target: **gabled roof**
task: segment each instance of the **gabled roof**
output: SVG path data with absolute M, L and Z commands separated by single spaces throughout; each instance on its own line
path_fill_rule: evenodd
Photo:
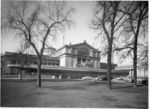
M 49 47 L 44 49 L 52 50 L 55 51 L 56 49 L 52 46 Z
M 89 44 L 85 41 L 83 43 L 73 44 L 74 45 L 69 45 L 70 48 L 72 48 L 83 45 L 86 45 L 90 48 L 95 50 L 96 51 L 100 52 L 100 51 L 96 49 Z
M 74 48 L 81 45 L 86 45 L 90 48 L 96 51 L 101 52 L 90 45 L 85 41 L 84 42 L 76 44 L 71 45 L 73 44 L 67 45 L 65 45 L 61 47 L 55 51 L 53 51 L 55 52 L 50 55 L 52 55 L 62 49 L 66 47 L 70 48 Z
M 51 54 L 50 55 L 50 56 L 57 52 L 66 47 L 68 47 L 68 45 L 65 45 L 56 50 Z

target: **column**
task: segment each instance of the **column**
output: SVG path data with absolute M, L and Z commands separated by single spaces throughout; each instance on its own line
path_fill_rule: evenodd
M 134 72 L 132 68 L 131 73 L 132 71 L 132 77 L 134 77 Z
M 145 68 L 142 70 L 144 70 L 143 73 L 143 77 L 145 77 Z
M 98 69 L 98 52 L 96 52 L 97 62 L 97 71 Z
M 133 76 L 132 75 L 131 73 L 132 73 L 130 68 L 129 70 L 129 77 Z
M 19 73 L 19 79 L 22 80 L 22 69 L 18 69 Z
M 92 58 L 92 51 L 90 51 L 90 55 Z
M 62 79 L 62 75 L 59 75 L 59 79 Z
M 75 54 L 77 55 L 78 51 L 77 47 L 75 50 Z

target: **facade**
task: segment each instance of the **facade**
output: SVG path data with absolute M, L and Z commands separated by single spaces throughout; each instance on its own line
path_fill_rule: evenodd
M 137 77 L 144 77 L 142 78 L 148 77 L 148 67 L 146 66 L 139 66 L 138 64 L 137 69 Z M 128 65 L 124 66 L 119 66 L 115 67 L 115 70 L 129 70 L 129 76 L 132 77 L 134 76 L 133 67 L 132 65 Z
M 104 63 L 100 62 L 100 69 L 107 69 L 108 66 L 107 63 Z M 112 69 L 116 69 L 114 68 L 117 67 L 117 64 L 112 64 L 111 68 L 112 66 Z
M 82 43 L 80 43 L 72 45 L 65 45 L 62 47 L 56 50 L 56 49 L 52 47 L 51 46 L 49 51 L 48 49 L 48 54 L 44 55 L 42 58 L 42 64 L 41 69 L 42 67 L 42 73 L 48 73 L 48 74 L 57 76 L 57 77 L 61 75 L 62 78 L 72 78 L 80 78 L 87 75 L 92 76 L 106 75 L 107 69 L 107 64 L 105 63 L 100 63 L 100 51 L 99 51 L 90 45 L 85 41 Z M 36 55 L 26 54 L 18 53 L 6 52 L 5 55 L 2 56 L 1 65 L 2 65 L 1 69 L 2 73 L 19 73 L 20 69 L 21 69 L 27 72 L 36 72 L 37 68 L 38 59 Z M 123 75 L 127 75 L 129 74 L 129 70 L 118 70 L 114 68 L 118 65 L 114 64 L 112 64 L 112 69 L 113 67 L 112 74 L 113 75 L 119 75 L 117 76 Z
M 88 67 L 98 69 L 100 69 L 100 51 L 99 51 L 88 44 L 87 44 L 85 40 L 83 43 L 81 43 L 73 45 L 69 44 L 71 45 L 66 45 L 57 50 L 53 53 L 50 55 L 53 57 L 58 57 L 60 60 L 60 66 L 71 67 Z
M 3 73 L 16 73 L 18 72 L 17 69 L 13 69 L 12 67 L 12 69 L 8 68 L 8 66 L 6 65 L 12 64 L 17 65 L 28 66 L 33 65 L 37 65 L 38 63 L 38 57 L 35 55 L 28 54 L 16 53 L 10 52 L 6 52 L 5 55 L 2 55 L 1 60 L 1 66 L 2 64 L 1 71 Z M 53 57 L 47 56 L 49 55 L 44 55 L 42 59 L 42 65 L 57 66 L 59 66 L 59 58 Z

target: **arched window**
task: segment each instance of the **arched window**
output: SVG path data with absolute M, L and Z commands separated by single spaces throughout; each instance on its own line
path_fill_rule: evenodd
M 87 48 L 83 47 L 81 48 L 79 48 L 78 51 L 78 55 L 83 56 L 89 56 L 89 50 Z

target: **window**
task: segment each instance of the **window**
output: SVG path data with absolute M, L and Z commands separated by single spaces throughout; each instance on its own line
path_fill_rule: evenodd
M 93 52 L 93 57 L 96 57 L 96 52 Z
M 91 59 L 89 57 L 88 62 L 91 62 Z
M 37 65 L 39 63 L 37 61 L 33 61 L 35 62 L 33 63 Z
M 42 62 L 43 65 L 46 65 L 48 63 L 46 62 Z
M 16 64 L 16 60 L 11 60 L 11 64 Z
M 21 60 L 18 60 L 18 64 L 21 64 Z
M 72 50 L 72 54 L 76 54 L 76 49 L 74 47 Z
M 51 65 L 51 63 L 48 63 L 48 65 Z
M 27 65 L 27 61 L 23 61 L 23 64 L 26 65 Z
M 90 54 L 88 49 L 84 47 L 80 48 L 78 50 L 78 55 L 83 56 L 89 56 Z
M 55 64 L 58 66 L 59 66 L 59 63 Z
M 97 57 L 100 58 L 100 53 L 97 53 Z
M 55 63 L 52 63 L 52 65 L 55 65 Z
M 86 59 L 84 58 L 81 60 L 84 62 L 86 62 Z
M 78 64 L 81 64 L 81 58 L 78 58 L 77 61 Z

